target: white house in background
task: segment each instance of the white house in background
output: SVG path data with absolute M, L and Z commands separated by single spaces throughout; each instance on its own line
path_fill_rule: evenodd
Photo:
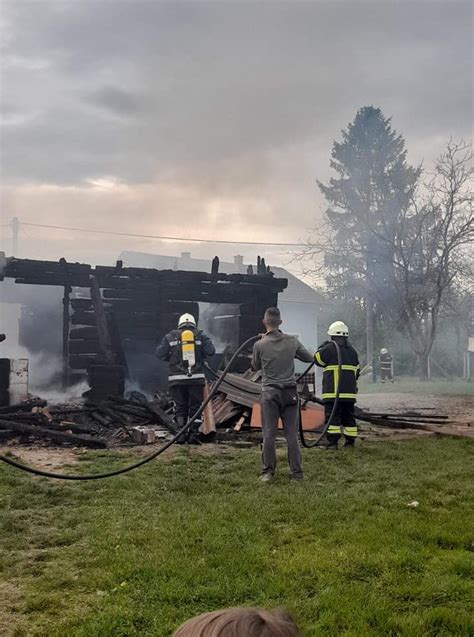
M 316 349 L 320 341 L 324 339 L 325 329 L 323 325 L 318 328 L 318 319 L 326 303 L 325 299 L 314 289 L 283 268 L 271 266 L 271 270 L 277 278 L 288 278 L 288 288 L 279 295 L 279 305 L 284 323 L 282 327 L 285 332 L 297 335 L 306 347 L 311 351 Z M 123 251 L 119 258 L 123 261 L 124 267 L 136 267 L 192 271 L 211 272 L 211 260 L 192 258 L 191 253 L 185 251 L 178 257 L 130 251 Z M 237 255 L 232 263 L 220 261 L 219 272 L 230 274 L 238 273 L 247 274 L 248 264 L 243 263 L 243 257 Z M 255 272 L 256 272 L 256 265 L 252 264 Z

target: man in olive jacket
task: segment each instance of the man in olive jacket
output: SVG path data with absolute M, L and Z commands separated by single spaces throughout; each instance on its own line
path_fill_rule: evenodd
M 268 308 L 265 313 L 263 322 L 267 330 L 260 340 L 256 342 L 253 348 L 252 369 L 262 371 L 261 413 L 263 436 L 262 467 L 261 481 L 267 482 L 272 479 L 276 469 L 276 438 L 279 418 L 283 423 L 283 431 L 287 442 L 288 458 L 292 479 L 301 480 L 303 475 L 298 437 L 298 419 L 299 403 L 295 375 L 294 362 L 295 358 L 304 362 L 312 363 L 313 357 L 295 337 L 285 334 L 279 329 L 282 322 L 278 308 Z

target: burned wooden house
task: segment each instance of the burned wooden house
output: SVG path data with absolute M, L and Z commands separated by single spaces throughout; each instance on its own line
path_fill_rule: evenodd
M 231 350 L 261 330 L 261 318 L 266 307 L 278 304 L 278 294 L 287 287 L 287 280 L 275 277 L 260 260 L 255 274 L 227 274 L 219 272 L 218 259 L 214 260 L 211 272 L 201 272 L 124 267 L 120 261 L 114 266 L 94 266 L 78 263 L 69 263 L 64 258 L 56 262 L 3 257 L 0 266 L 1 280 L 8 279 L 31 286 L 54 286 L 62 289 L 62 321 L 49 325 L 49 330 L 57 330 L 62 336 L 62 368 L 63 384 L 67 385 L 86 375 L 93 394 L 122 393 L 126 377 L 132 385 L 149 390 L 166 382 L 166 372 L 154 356 L 156 345 L 165 333 L 177 326 L 178 316 L 187 311 L 199 318 L 200 311 L 214 305 L 220 309 L 218 313 L 208 313 L 206 328 Z

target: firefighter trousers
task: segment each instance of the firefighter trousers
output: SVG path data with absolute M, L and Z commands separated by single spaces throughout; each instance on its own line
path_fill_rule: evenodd
M 175 403 L 175 418 L 179 427 L 182 427 L 196 412 L 200 407 L 203 401 L 204 388 L 204 384 L 188 383 L 170 384 L 169 391 L 172 399 Z M 192 432 L 197 432 L 202 422 L 202 418 L 198 418 L 192 426 Z
M 347 444 L 353 444 L 358 434 L 357 424 L 354 413 L 355 402 L 351 401 L 339 401 L 332 422 L 329 427 L 326 436 L 329 443 L 336 443 L 343 433 Z M 327 423 L 333 410 L 334 402 L 324 402 L 325 414 L 325 423 Z

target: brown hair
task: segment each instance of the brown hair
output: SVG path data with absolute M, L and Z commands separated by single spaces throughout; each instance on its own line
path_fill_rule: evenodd
M 276 307 L 271 307 L 266 309 L 264 317 L 264 322 L 268 327 L 272 327 L 274 328 L 278 327 L 281 323 L 281 317 L 280 310 Z
M 284 611 L 279 610 L 271 611 L 255 608 L 231 608 L 203 614 L 187 621 L 174 633 L 173 637 L 298 637 L 299 631 L 292 618 Z

